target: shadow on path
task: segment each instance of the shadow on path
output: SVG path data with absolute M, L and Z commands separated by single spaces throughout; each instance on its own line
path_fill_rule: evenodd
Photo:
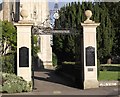
M 43 81 L 44 83 L 47 82 L 49 82 L 49 84 L 47 83 L 48 87 L 51 83 L 54 88 L 54 85 L 60 84 L 63 85 L 70 87 L 75 87 L 74 83 L 66 78 L 60 75 L 56 74 L 54 70 L 42 69 L 41 68 L 38 72 L 38 70 L 35 72 L 34 79 L 35 80 Z M 39 86 L 39 82 L 38 85 L 35 86 Z

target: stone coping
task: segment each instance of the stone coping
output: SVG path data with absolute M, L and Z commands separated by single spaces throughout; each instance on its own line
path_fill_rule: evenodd
M 99 81 L 99 86 L 102 86 L 100 87 L 105 86 L 119 86 L 120 84 L 120 82 L 118 81 Z

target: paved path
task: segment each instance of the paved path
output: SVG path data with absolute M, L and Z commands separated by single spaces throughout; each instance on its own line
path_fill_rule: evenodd
M 41 71 L 36 71 L 35 74 L 35 80 L 34 78 L 35 83 L 35 87 L 36 89 L 29 93 L 24 93 L 14 94 L 17 95 L 105 95 L 101 97 L 118 97 L 118 87 L 101 87 L 97 89 L 93 89 L 83 90 L 76 88 L 73 87 L 73 82 L 72 84 L 69 80 L 65 80 L 67 79 L 61 77 L 61 76 L 56 75 L 53 70 L 39 70 Z M 116 95 L 117 96 L 112 96 L 112 95 Z
M 67 80 L 64 78 L 55 74 L 53 70 L 42 70 L 40 71 L 36 71 L 35 74 L 35 86 L 36 90 L 33 91 L 33 94 L 42 95 L 118 95 L 118 87 L 101 87 L 97 89 L 94 89 L 82 90 L 74 87 L 74 85 L 71 81 Z

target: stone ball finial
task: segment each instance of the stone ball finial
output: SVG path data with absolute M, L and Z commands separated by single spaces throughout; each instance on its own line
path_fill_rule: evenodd
M 26 9 L 25 10 L 25 5 L 21 5 L 21 9 L 22 7 L 20 14 L 20 15 L 22 18 L 22 20 L 24 20 L 28 17 L 28 13 Z
M 91 10 L 87 10 L 86 9 L 85 14 L 88 20 L 89 19 L 90 19 L 92 15 L 92 11 Z
M 29 15 L 28 11 L 24 8 L 27 8 L 25 7 L 22 5 L 21 4 L 21 9 L 20 16 L 23 18 L 19 21 L 17 21 L 21 24 L 32 24 L 30 23 L 34 24 L 33 23 L 30 19 L 29 21 L 27 17 L 29 16 Z
M 92 17 L 92 11 L 90 10 L 86 10 L 85 12 L 85 16 L 88 18 L 83 22 L 86 23 L 93 23 L 95 22 L 89 19 Z
M 20 13 L 21 17 L 24 19 L 28 17 L 28 13 L 27 10 L 23 9 L 22 9 Z

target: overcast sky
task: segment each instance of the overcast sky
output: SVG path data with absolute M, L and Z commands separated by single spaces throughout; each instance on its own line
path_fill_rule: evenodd
M 0 0 L 0 4 L 2 1 L 3 0 Z

